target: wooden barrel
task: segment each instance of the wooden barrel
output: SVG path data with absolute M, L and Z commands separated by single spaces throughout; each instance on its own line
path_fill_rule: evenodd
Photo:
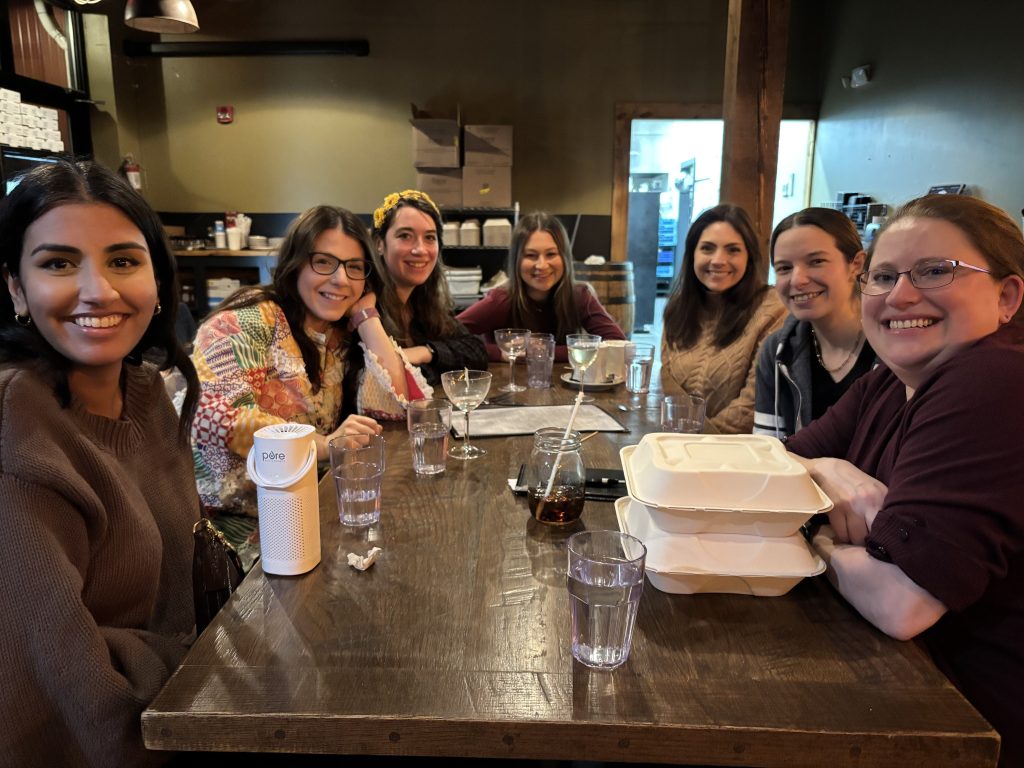
M 573 266 L 576 280 L 589 283 L 608 312 L 618 323 L 627 338 L 631 338 L 634 328 L 634 308 L 635 298 L 632 262 L 610 262 L 599 265 L 590 265 L 577 261 Z

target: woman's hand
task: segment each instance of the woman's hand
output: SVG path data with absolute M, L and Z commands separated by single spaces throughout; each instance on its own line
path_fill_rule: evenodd
M 334 438 L 347 435 L 352 437 L 353 441 L 358 443 L 360 436 L 368 436 L 377 435 L 382 432 L 382 426 L 371 417 L 354 414 L 347 417 L 337 429 L 325 436 L 314 434 L 314 440 L 317 446 L 317 461 L 326 461 L 329 457 L 329 442 Z
M 374 291 L 366 291 L 363 295 L 358 298 L 349 308 L 345 315 L 348 317 L 352 317 L 358 312 L 364 309 L 376 308 L 376 297 Z
M 403 348 L 406 358 L 411 364 L 416 366 L 428 364 L 433 360 L 433 355 L 428 347 L 424 345 L 408 347 Z
M 837 542 L 857 544 L 863 546 L 874 519 L 881 508 L 888 490 L 885 485 L 847 461 L 833 458 L 805 459 L 796 458 L 807 468 L 812 477 L 831 499 L 834 505 L 833 509 L 828 513 L 830 522 L 835 532 Z

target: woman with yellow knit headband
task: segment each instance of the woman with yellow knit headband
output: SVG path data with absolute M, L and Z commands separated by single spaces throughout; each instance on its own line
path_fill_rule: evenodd
M 485 370 L 489 361 L 482 339 L 471 334 L 453 315 L 453 304 L 441 271 L 442 223 L 439 210 L 429 196 L 417 190 L 407 190 L 387 196 L 373 216 L 374 264 L 383 284 L 377 298 L 385 328 L 403 347 L 407 360 L 418 366 L 431 384 L 436 384 L 443 372 L 464 367 Z

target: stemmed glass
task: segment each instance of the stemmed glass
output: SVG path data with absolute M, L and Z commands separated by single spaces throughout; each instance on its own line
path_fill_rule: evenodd
M 588 399 L 584 397 L 584 373 L 593 363 L 596 359 L 600 348 L 601 336 L 590 334 L 571 334 L 566 337 L 570 362 L 580 380 L 580 402 L 587 402 Z
M 469 443 L 469 412 L 475 409 L 485 399 L 491 384 L 492 374 L 485 371 L 462 369 L 443 373 L 441 377 L 442 385 L 448 398 L 454 406 L 465 413 L 465 429 L 462 445 L 452 447 L 449 451 L 449 456 L 458 460 L 469 460 L 478 458 L 486 453 L 486 451 Z
M 527 329 L 515 328 L 505 328 L 494 331 L 496 343 L 509 359 L 510 370 L 509 383 L 499 389 L 500 391 L 509 392 L 516 392 L 523 391 L 527 388 L 514 383 L 514 369 L 515 359 L 525 353 L 526 346 L 530 333 Z

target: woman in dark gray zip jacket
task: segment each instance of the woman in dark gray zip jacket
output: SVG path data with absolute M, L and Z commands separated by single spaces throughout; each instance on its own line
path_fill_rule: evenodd
M 756 380 L 754 434 L 769 434 L 784 439 L 822 414 L 846 391 L 850 384 L 874 365 L 875 356 L 863 335 L 856 278 L 862 270 L 865 256 L 859 236 L 852 222 L 839 211 L 823 208 L 808 208 L 782 219 L 771 237 L 770 258 L 776 272 L 776 290 L 790 314 L 782 328 L 767 338 L 759 353 Z

